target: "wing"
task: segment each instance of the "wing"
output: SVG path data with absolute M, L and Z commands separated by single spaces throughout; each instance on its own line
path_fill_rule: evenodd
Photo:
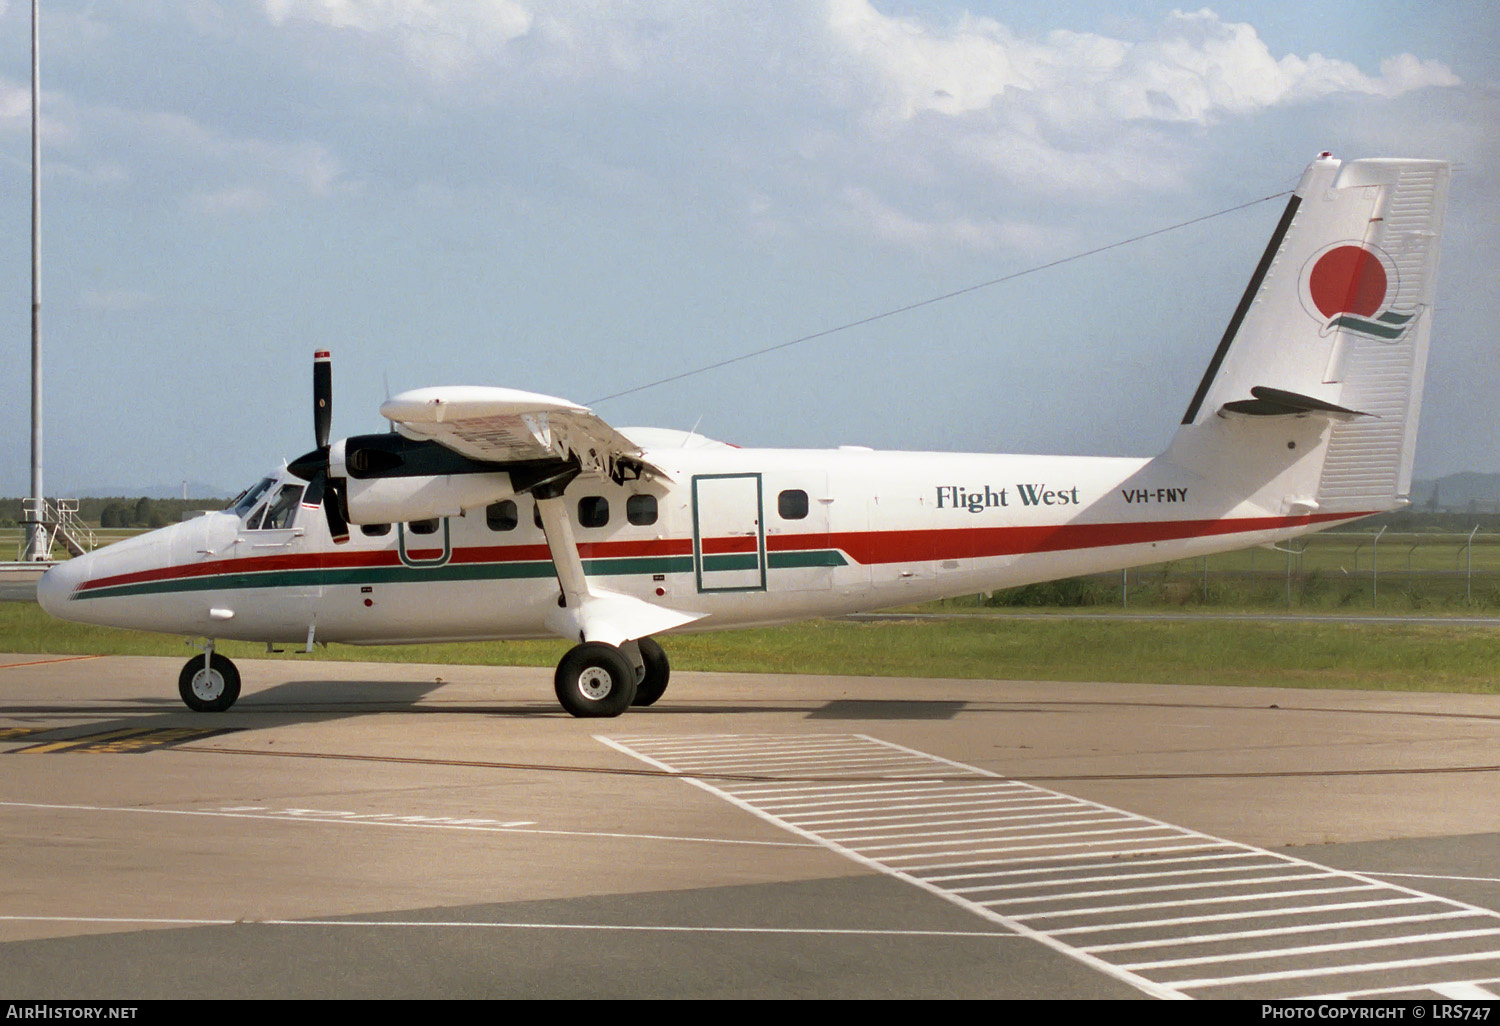
M 396 425 L 398 432 L 411 439 L 430 440 L 474 460 L 498 464 L 548 460 L 577 461 L 581 473 L 608 477 L 618 482 L 648 474 L 666 477 L 663 471 L 643 460 L 641 449 L 587 408 L 559 398 L 507 388 L 477 386 L 445 386 L 406 391 L 384 402 L 379 412 Z

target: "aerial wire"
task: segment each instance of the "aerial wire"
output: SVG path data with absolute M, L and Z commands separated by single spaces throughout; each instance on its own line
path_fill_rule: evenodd
M 718 369 L 876 322 L 1115 249 L 1242 210 L 1289 195 L 1292 190 L 1285 190 L 1230 207 L 1045 263 L 833 327 L 722 360 L 603 396 L 589 401 L 590 406 Z

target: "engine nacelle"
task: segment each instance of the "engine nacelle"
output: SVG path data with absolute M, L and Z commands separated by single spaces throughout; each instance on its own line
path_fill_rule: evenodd
M 357 524 L 408 522 L 455 515 L 516 495 L 508 472 L 475 462 L 431 442 L 411 441 L 395 434 L 350 437 L 332 444 L 329 454 L 329 478 L 338 480 L 350 522 Z

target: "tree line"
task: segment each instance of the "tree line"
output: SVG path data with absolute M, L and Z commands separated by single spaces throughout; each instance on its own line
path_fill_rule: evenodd
M 79 517 L 87 523 L 103 528 L 155 528 L 178 522 L 189 512 L 223 509 L 228 503 L 228 498 L 159 499 L 142 496 L 138 497 L 85 497 L 79 499 Z M 23 498 L 0 498 L 0 527 L 15 527 L 23 518 Z

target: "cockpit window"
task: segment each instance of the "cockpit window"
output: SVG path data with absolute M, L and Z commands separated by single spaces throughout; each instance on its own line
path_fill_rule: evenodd
M 257 518 L 259 522 L 250 522 L 250 529 L 272 530 L 292 528 L 304 488 L 300 485 L 287 484 L 282 487 L 273 501 L 268 504 L 263 517 Z
M 242 517 L 252 509 L 273 483 L 273 479 L 268 477 L 259 481 L 241 493 L 239 497 L 230 504 L 228 511 Z

